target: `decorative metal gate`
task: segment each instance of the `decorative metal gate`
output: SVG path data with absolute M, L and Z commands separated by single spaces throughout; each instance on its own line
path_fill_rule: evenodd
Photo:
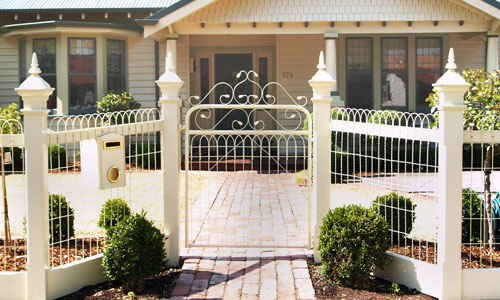
M 225 82 L 216 83 L 207 94 L 201 97 L 195 96 L 190 97 L 191 108 L 187 111 L 184 138 L 185 195 L 184 199 L 185 241 L 186 247 L 311 247 L 310 215 L 311 211 L 311 126 L 305 129 L 304 124 L 311 124 L 311 116 L 306 107 L 308 101 L 306 97 L 293 98 L 280 83 L 273 82 L 262 85 L 256 80 L 258 74 L 252 71 L 240 71 L 235 77 L 232 84 Z M 276 94 L 279 90 L 280 97 L 279 104 Z

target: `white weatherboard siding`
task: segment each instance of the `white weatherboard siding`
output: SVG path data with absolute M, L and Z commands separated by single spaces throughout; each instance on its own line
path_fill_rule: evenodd
M 138 38 L 129 38 L 128 43 L 128 82 L 129 92 L 133 95 L 136 100 L 142 104 L 142 107 L 155 107 L 155 59 L 154 55 L 155 51 L 154 41 L 150 38 L 136 37 Z
M 312 95 L 312 90 L 308 83 L 317 70 L 316 68 L 320 51 L 324 51 L 325 46 L 325 42 L 322 35 L 277 35 L 277 81 L 283 85 L 294 99 L 298 96 L 304 96 L 309 99 L 307 107 L 309 111 L 312 111 L 312 103 L 310 99 Z M 293 102 L 287 94 L 282 91 L 278 91 L 278 100 L 279 104 L 293 104 Z M 280 116 L 280 121 L 283 125 L 292 126 L 296 126 L 296 121 L 287 122 L 282 112 Z
M 0 105 L 9 104 L 13 102 L 19 103 L 19 97 L 14 90 L 19 85 L 19 81 L 18 44 L 17 40 L 10 39 L 8 40 L 0 38 Z
M 329 1 L 277 0 L 257 0 L 253 1 L 237 0 L 218 0 L 179 21 L 181 22 L 269 22 L 326 21 L 405 21 L 412 20 L 417 21 L 426 20 L 430 21 L 439 20 L 454 20 L 477 21 L 488 19 L 484 14 L 473 8 L 469 9 L 467 5 L 459 5 L 459 1 L 439 0 L 395 0 L 353 1 L 349 0 Z
M 459 33 L 455 34 L 450 34 L 449 41 L 449 45 L 454 48 L 456 64 L 460 70 L 467 68 L 471 68 L 478 69 L 485 66 L 486 62 L 486 45 L 484 33 L 468 33 L 462 34 Z M 447 49 L 444 49 L 444 52 L 447 53 Z

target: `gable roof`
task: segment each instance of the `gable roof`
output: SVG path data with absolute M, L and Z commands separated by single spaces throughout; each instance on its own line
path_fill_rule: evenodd
M 101 10 L 105 11 L 122 10 L 134 10 L 153 11 L 169 7 L 182 0 L 77 0 L 42 0 L 0 0 L 0 11 L 21 12 L 26 12 L 31 11 L 35 12 L 52 11 L 92 11 Z

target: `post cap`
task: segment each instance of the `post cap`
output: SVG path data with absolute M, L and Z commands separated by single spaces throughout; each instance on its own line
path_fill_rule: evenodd
M 326 98 L 330 99 L 330 92 L 334 85 L 335 81 L 326 70 L 326 66 L 324 58 L 324 54 L 322 50 L 320 53 L 318 65 L 317 66 L 318 70 L 308 83 L 313 89 L 313 98 L 318 99 L 326 99 Z
M 15 91 L 22 97 L 24 104 L 25 109 L 46 109 L 46 102 L 55 89 L 50 86 L 39 74 L 42 73 L 39 67 L 38 61 L 36 53 L 33 53 L 31 67 L 29 70 L 30 76 L 23 81 L 18 88 L 15 88 Z
M 171 52 L 169 51 L 166 57 L 165 68 L 165 72 L 161 76 L 156 82 L 156 83 L 160 88 L 163 94 L 162 98 L 175 99 L 179 98 L 179 93 L 180 89 L 184 83 L 181 79 L 175 72 L 175 67 L 172 56 Z
M 464 92 L 470 85 L 456 72 L 457 66 L 455 63 L 454 52 L 453 48 L 450 48 L 449 52 L 448 61 L 445 67 L 448 70 L 432 85 L 436 88 L 446 86 L 460 86 L 464 87 Z

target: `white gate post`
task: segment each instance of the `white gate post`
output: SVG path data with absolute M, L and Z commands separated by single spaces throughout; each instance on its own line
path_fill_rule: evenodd
M 313 103 L 313 193 L 312 197 L 313 201 L 313 211 L 312 220 L 313 236 L 314 258 L 316 262 L 320 261 L 318 249 L 318 239 L 320 231 L 319 229 L 322 224 L 322 220 L 330 208 L 331 163 L 330 165 L 331 155 L 331 140 L 330 119 L 331 99 L 330 92 L 333 87 L 335 82 L 332 78 L 326 71 L 323 52 L 321 52 L 319 57 L 318 70 L 309 82 L 313 90 L 313 96 L 311 99 Z
M 162 97 L 159 99 L 161 103 L 161 113 L 163 124 L 161 136 L 162 157 L 161 161 L 163 173 L 163 184 L 164 188 L 163 195 L 163 221 L 165 232 L 169 232 L 169 248 L 167 252 L 170 265 L 177 265 L 179 261 L 179 184 L 180 149 L 179 128 L 180 127 L 179 112 L 181 101 L 179 94 L 180 89 L 184 83 L 175 72 L 175 67 L 173 62 L 171 53 L 169 52 L 166 57 L 166 68 L 165 72 L 156 82 L 162 93 Z
M 38 75 L 42 72 L 38 67 L 37 54 L 33 53 L 32 63 L 29 71 L 31 75 L 15 90 L 22 97 L 24 104 L 23 114 L 24 118 L 25 161 L 26 171 L 26 188 L 25 193 L 27 201 L 27 283 L 28 299 L 47 299 L 47 288 L 48 252 L 49 240 L 48 211 L 48 170 L 47 127 L 47 117 L 49 110 L 45 108 L 49 95 L 53 93 L 54 89 Z
M 439 97 L 439 189 L 438 244 L 438 261 L 440 284 L 441 289 L 439 299 L 461 299 L 462 275 L 461 250 L 462 182 L 462 158 L 463 136 L 463 115 L 465 108 L 463 100 L 464 93 L 470 85 L 455 71 L 457 67 L 455 63 L 453 49 L 451 48 L 449 53 L 448 62 L 446 66 L 447 72 L 433 85 Z

